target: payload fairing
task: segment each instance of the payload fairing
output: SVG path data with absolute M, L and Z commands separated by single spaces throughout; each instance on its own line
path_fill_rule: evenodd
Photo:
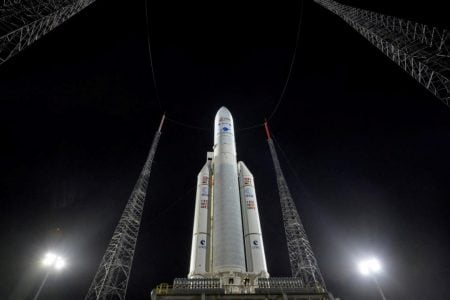
M 235 134 L 233 119 L 228 109 L 223 107 L 217 112 L 214 123 L 214 152 L 207 152 L 207 161 L 198 175 L 191 256 L 189 278 L 220 278 L 228 284 L 233 285 L 238 285 L 255 278 L 269 278 L 267 268 L 257 203 L 253 176 L 249 170 L 243 162 L 237 163 L 236 157 Z

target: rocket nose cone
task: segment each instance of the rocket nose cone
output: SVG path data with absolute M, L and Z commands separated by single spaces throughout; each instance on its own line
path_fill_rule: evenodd
M 244 176 L 253 176 L 249 169 L 248 168 L 245 164 L 244 162 L 240 161 L 238 163 L 238 169 L 240 173 Z
M 215 136 L 216 138 L 218 134 L 223 134 L 227 135 L 230 134 L 234 135 L 234 125 L 233 118 L 230 112 L 227 108 L 223 106 L 218 111 L 215 117 L 214 124 L 215 122 L 214 128 Z M 217 142 L 215 139 L 215 144 L 217 144 Z
M 226 107 L 222 106 L 218 111 L 216 115 L 219 116 L 227 116 L 227 117 L 231 116 L 231 113 L 230 112 Z

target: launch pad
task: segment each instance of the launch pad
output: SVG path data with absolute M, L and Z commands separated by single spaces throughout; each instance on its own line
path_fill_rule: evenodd
M 219 278 L 209 279 L 196 279 L 178 278 L 174 280 L 173 286 L 164 283 L 159 285 L 151 292 L 151 300 L 220 300 L 235 300 L 239 299 L 260 300 L 273 300 L 277 299 L 284 300 L 329 300 L 334 299 L 324 289 L 319 287 L 313 288 L 303 288 L 299 278 L 281 277 L 282 278 L 273 277 L 271 278 L 259 278 L 255 283 L 251 284 L 244 283 L 240 285 L 228 284 L 222 283 Z

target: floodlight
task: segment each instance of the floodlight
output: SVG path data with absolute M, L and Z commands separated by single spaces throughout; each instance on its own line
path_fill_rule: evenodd
M 372 272 L 373 272 L 377 273 L 381 271 L 381 265 L 379 261 L 375 258 L 373 258 L 367 261 L 367 262 Z
M 60 257 L 58 257 L 55 262 L 54 264 L 54 268 L 57 270 L 59 270 L 63 269 L 66 265 L 66 264 L 65 260 Z
M 44 257 L 42 261 L 42 264 L 47 267 L 53 265 L 55 262 L 57 258 L 57 257 L 54 253 L 48 252 Z
M 41 262 L 43 266 L 50 270 L 51 269 L 60 270 L 62 269 L 66 266 L 66 262 L 64 258 L 54 253 L 51 252 L 47 252 Z
M 370 274 L 370 270 L 369 267 L 365 261 L 364 262 L 360 262 L 358 265 L 358 268 L 361 274 L 365 276 L 369 275 Z
M 373 280 L 375 284 L 376 285 L 382 299 L 387 300 L 386 299 L 380 285 L 379 284 L 377 279 L 376 276 L 377 273 L 380 273 L 382 268 L 380 263 L 379 260 L 373 257 L 374 258 L 367 259 L 359 262 L 358 264 L 358 268 L 361 274 L 365 276 L 370 276 Z

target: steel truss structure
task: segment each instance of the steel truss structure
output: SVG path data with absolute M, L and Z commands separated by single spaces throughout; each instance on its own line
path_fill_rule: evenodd
M 277 180 L 283 220 L 292 275 L 301 279 L 303 288 L 317 288 L 327 290 L 316 259 L 313 252 L 305 230 L 294 202 L 280 165 L 277 153 L 272 139 L 270 135 L 267 123 L 265 123 L 268 143 L 273 162 Z
M 163 115 L 159 128 L 155 134 L 149 154 L 120 219 L 94 278 L 87 294 L 84 300 L 124 300 L 126 295 L 128 281 L 131 269 L 144 206 L 147 188 L 153 160 L 158 144 L 164 119 Z
M 96 0 L 3 0 L 0 6 L 0 65 L 50 31 L 52 30 L 71 17 L 94 2 Z
M 438 98 L 450 107 L 450 35 L 448 31 L 406 20 L 344 5 L 331 0 L 314 0 L 314 1 L 340 17 L 368 40 Z

